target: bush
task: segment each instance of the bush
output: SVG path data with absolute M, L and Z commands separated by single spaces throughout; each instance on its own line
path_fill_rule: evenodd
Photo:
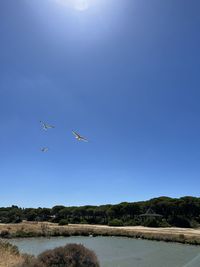
M 21 263 L 15 266 L 16 267 L 45 267 L 41 262 L 40 264 L 34 256 L 27 255 L 23 255 L 24 259 L 23 263 Z
M 79 224 L 81 220 L 80 219 L 79 217 L 73 217 L 70 219 L 70 223 L 75 224 Z
M 3 241 L 0 240 L 0 250 L 3 251 L 8 251 L 14 255 L 19 255 L 19 250 L 18 250 L 17 246 L 11 244 L 7 242 Z
M 15 234 L 13 234 L 13 237 L 21 238 L 30 237 L 34 237 L 41 236 L 41 234 L 36 232 L 33 232 L 29 231 L 31 232 L 26 232 L 23 230 L 17 230 Z
M 136 226 L 141 224 L 136 221 L 137 220 L 132 219 L 130 220 L 125 221 L 123 225 L 126 226 Z
M 10 236 L 10 235 L 9 231 L 6 230 L 2 230 L 0 234 L 0 237 L 3 238 L 9 238 Z
M 199 228 L 200 226 L 200 224 L 195 220 L 191 220 L 190 223 L 192 228 Z
M 170 219 L 170 224 L 177 227 L 191 228 L 191 224 L 190 221 L 186 218 L 182 216 L 175 216 Z
M 114 219 L 108 222 L 110 223 L 107 225 L 112 226 L 123 226 L 123 224 L 122 220 L 116 219 Z
M 159 227 L 159 222 L 155 219 L 147 219 L 143 224 L 144 226 L 149 227 Z
M 94 252 L 86 248 L 82 245 L 72 244 L 68 244 L 68 245 L 44 252 L 41 254 L 36 258 L 30 258 L 30 257 L 25 260 L 24 263 L 16 267 L 100 267 L 98 260 Z
M 68 220 L 66 219 L 61 219 L 59 222 L 60 227 L 61 226 L 66 225 L 68 225 Z
M 89 224 L 90 222 L 84 219 L 83 218 L 80 222 L 80 224 Z
M 82 245 L 73 244 L 69 244 L 64 247 L 60 247 L 52 250 L 49 250 L 43 253 L 38 256 L 38 261 L 39 263 L 44 265 L 44 267 L 95 267 L 99 267 L 99 263 L 95 254 L 95 253 L 87 249 Z

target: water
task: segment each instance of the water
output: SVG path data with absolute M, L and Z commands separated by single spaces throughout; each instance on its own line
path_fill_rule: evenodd
M 11 240 L 11 243 L 17 245 L 21 252 L 37 255 L 45 250 L 50 249 L 70 243 L 75 243 L 82 244 L 95 251 L 100 261 L 101 267 L 200 267 L 200 247 L 173 243 L 167 243 L 154 241 L 130 239 L 131 238 L 111 237 L 56 237 L 52 238 L 40 238 L 18 239 Z

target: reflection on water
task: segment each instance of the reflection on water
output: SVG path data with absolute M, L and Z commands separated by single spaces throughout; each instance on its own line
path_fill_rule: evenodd
M 200 247 L 173 243 L 168 243 L 144 240 L 140 240 L 116 237 L 55 237 L 53 238 L 41 238 L 19 239 L 13 239 L 11 242 L 19 247 L 20 250 L 26 253 L 37 255 L 45 250 L 50 249 L 70 243 L 80 243 L 95 251 L 100 261 L 102 267 L 200 267 Z

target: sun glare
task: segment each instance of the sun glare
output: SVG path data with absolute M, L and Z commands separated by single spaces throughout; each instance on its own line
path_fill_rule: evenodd
M 91 0 L 58 0 L 59 3 L 73 8 L 76 10 L 80 11 L 84 11 L 88 9 L 90 5 L 89 1 Z
M 89 1 L 87 0 L 75 0 L 74 3 L 75 1 L 74 5 L 75 9 L 80 10 L 78 11 L 83 11 L 88 9 L 89 7 Z

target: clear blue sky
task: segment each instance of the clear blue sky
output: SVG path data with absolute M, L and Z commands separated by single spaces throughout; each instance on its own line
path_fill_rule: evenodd
M 187 195 L 199 196 L 200 180 L 200 17 L 200 0 L 174 0 L 54 0 L 0 0 L 0 183 L 1 187 L 0 206 L 6 206 L 14 204 L 24 207 L 52 206 L 57 204 L 70 205 L 100 204 L 142 200 L 164 195 L 175 197 Z M 89 139 L 89 143 L 77 142 L 70 130 L 76 130 Z M 40 119 L 52 124 L 57 127 L 46 132 L 40 127 Z M 41 146 L 47 146 L 51 149 L 46 154 L 40 151 Z

